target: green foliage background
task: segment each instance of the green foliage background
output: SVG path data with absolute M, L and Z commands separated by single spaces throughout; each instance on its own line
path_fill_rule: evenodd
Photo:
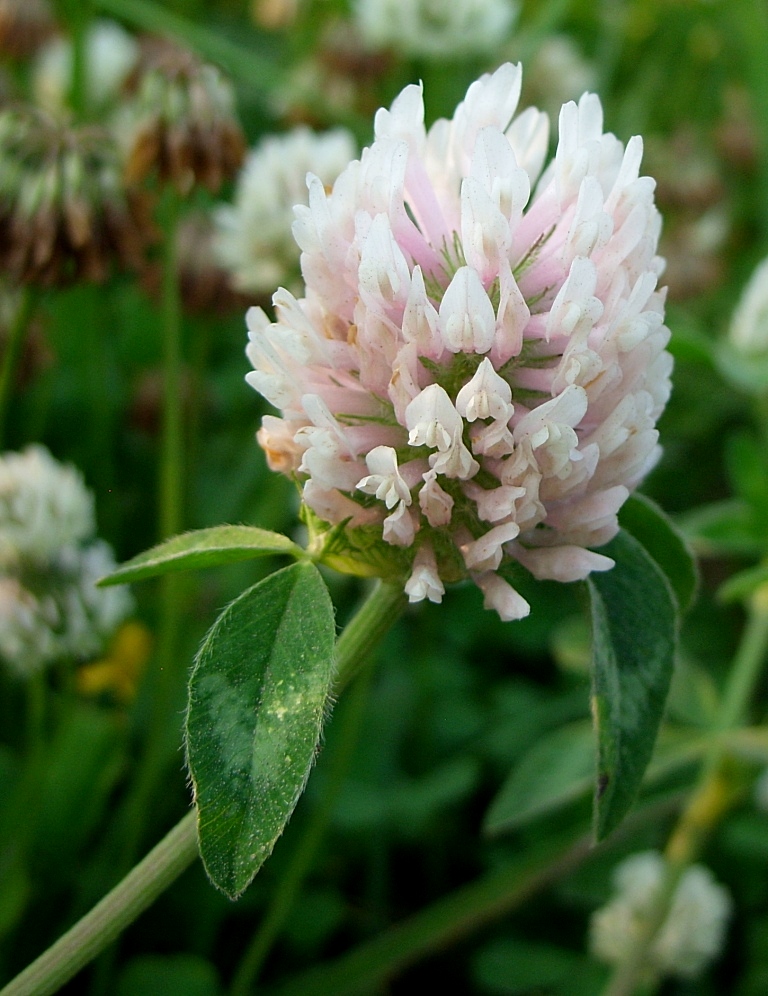
M 590 807 L 584 728 L 589 715 L 584 588 L 544 583 L 525 591 L 532 615 L 517 624 L 501 624 L 472 586 L 450 589 L 443 605 L 407 613 L 387 637 L 366 690 L 342 698 L 331 715 L 307 790 L 269 861 L 236 905 L 211 888 L 200 865 L 189 870 L 102 958 L 63 991 L 126 996 L 212 996 L 230 991 L 245 952 L 314 814 L 332 797 L 324 843 L 262 969 L 263 992 L 288 993 L 460 991 L 483 994 L 589 994 L 601 992 L 607 972 L 585 953 L 589 914 L 609 897 L 611 869 L 624 854 L 664 845 L 680 796 L 690 785 L 745 618 L 738 600 L 725 604 L 715 596 L 724 580 L 768 556 L 768 380 L 757 391 L 738 384 L 719 353 L 733 310 L 753 267 L 768 254 L 768 7 L 760 0 L 628 0 L 618 3 L 524 0 L 515 32 L 497 56 L 446 65 L 391 60 L 342 111 L 319 94 L 299 111 L 320 127 L 344 121 L 364 144 L 370 140 L 371 113 L 412 80 L 424 79 L 428 116 L 449 115 L 476 73 L 510 57 L 532 63 L 545 38 L 567 34 L 594 65 L 607 128 L 625 140 L 637 132 L 646 138 L 645 170 L 658 178 L 671 290 L 667 318 L 676 362 L 675 391 L 660 426 L 665 456 L 642 488 L 683 526 L 704 558 L 700 596 L 687 616 L 658 764 L 623 828 L 597 849 L 589 849 Z M 129 859 L 158 840 L 187 810 L 189 794 L 181 747 L 186 669 L 221 607 L 284 561 L 266 557 L 195 573 L 181 581 L 185 612 L 178 667 L 160 736 L 150 720 L 158 673 L 151 660 L 133 703 L 78 697 L 56 680 L 43 746 L 25 761 L 25 689 L 3 672 L 0 681 L 0 980 L 12 977 L 112 886 Z M 8 449 L 41 440 L 60 459 L 77 464 L 96 493 L 100 531 L 125 561 L 156 542 L 157 390 L 161 333 L 158 305 L 133 278 L 117 277 L 107 285 L 46 292 L 38 305 L 45 357 L 18 386 L 10 412 Z M 286 479 L 268 472 L 253 436 L 266 404 L 245 384 L 244 320 L 238 310 L 224 317 L 185 316 L 186 529 L 241 522 L 298 536 L 295 493 Z M 257 26 L 245 2 L 96 0 L 92 12 L 115 17 L 133 29 L 167 28 L 232 74 L 249 145 L 291 120 L 280 108 L 295 66 L 316 52 L 332 19 L 346 16 L 341 0 L 306 0 L 292 29 L 269 32 Z M 768 814 L 755 808 L 750 787 L 768 761 L 765 687 L 751 716 L 758 732 L 734 758 L 732 777 L 738 799 L 707 845 L 705 860 L 735 898 L 725 954 L 703 980 L 664 984 L 667 994 L 758 996 L 768 988 Z M 150 736 L 162 778 L 139 812 L 132 787 Z M 361 582 L 333 575 L 327 578 L 342 624 L 361 595 Z M 485 815 L 511 771 L 516 773 L 518 810 L 501 822 Z M 156 633 L 159 603 L 155 581 L 135 586 L 140 618 Z M 723 238 L 708 246 L 702 218 L 722 224 Z M 358 729 L 351 755 L 348 731 Z

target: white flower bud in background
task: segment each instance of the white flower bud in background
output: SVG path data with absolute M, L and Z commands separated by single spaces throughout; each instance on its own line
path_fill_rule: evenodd
M 573 39 L 566 35 L 551 35 L 544 39 L 535 54 L 526 78 L 524 90 L 526 100 L 541 107 L 551 117 L 556 117 L 562 104 L 569 100 L 577 100 L 582 93 L 595 87 L 598 74 L 594 65 L 586 59 Z
M 272 292 L 277 284 L 294 281 L 298 275 L 299 251 L 293 236 L 294 204 L 308 204 L 307 175 L 310 171 L 329 187 L 357 152 L 351 133 L 341 127 L 320 135 L 301 125 L 287 134 L 266 137 L 248 155 L 237 181 L 233 205 L 220 205 L 214 214 L 218 233 L 213 247 L 220 264 L 231 273 L 233 285 L 238 291 L 258 293 Z
M 518 12 L 518 3 L 514 0 L 355 0 L 354 15 L 358 28 L 366 44 L 373 49 L 391 48 L 402 56 L 443 58 L 486 53 L 498 47 L 510 30 Z
M 123 84 L 138 62 L 139 46 L 135 39 L 116 22 L 101 19 L 93 22 L 88 29 L 85 42 L 86 81 L 88 103 L 94 107 L 103 107 L 116 101 Z M 55 112 L 67 106 L 73 71 L 73 46 L 69 38 L 59 37 L 50 42 L 39 51 L 33 67 L 33 89 L 37 103 L 48 111 Z
M 98 654 L 134 605 L 126 587 L 98 589 L 94 583 L 115 568 L 114 556 L 108 544 L 94 538 L 95 526 L 93 499 L 78 471 L 58 463 L 42 446 L 32 446 L 21 453 L 7 453 L 0 457 L 0 658 L 14 672 L 23 677 L 57 661 L 85 660 Z
M 0 570 L 5 570 L 27 560 L 44 562 L 55 556 L 62 548 L 78 544 L 95 532 L 94 501 L 80 473 L 73 467 L 58 463 L 43 446 L 31 445 L 22 453 L 9 452 L 0 456 Z
M 685 870 L 676 888 L 667 917 L 658 932 L 649 953 L 648 972 L 694 979 L 720 954 L 732 905 L 730 896 L 726 889 L 715 881 L 710 870 L 701 865 L 692 865 Z M 664 880 L 665 864 L 663 856 L 657 852 L 650 851 L 632 855 L 617 866 L 613 878 L 615 895 L 607 904 L 593 914 L 590 926 L 590 948 L 596 957 L 608 963 L 619 963 L 626 958 L 652 912 Z
M 745 357 L 768 355 L 768 259 L 764 259 L 757 267 L 748 281 L 732 318 L 730 329 L 730 340 L 735 349 Z

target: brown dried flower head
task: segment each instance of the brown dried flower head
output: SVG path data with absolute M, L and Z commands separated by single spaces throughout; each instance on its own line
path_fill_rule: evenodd
M 16 59 L 27 57 L 32 54 L 51 37 L 55 30 L 54 17 L 49 3 L 45 0 L 0 0 L 0 53 Z
M 225 180 L 234 177 L 243 161 L 246 145 L 244 135 L 235 115 L 234 93 L 230 84 L 214 66 L 200 61 L 191 53 L 167 42 L 152 40 L 144 44 L 144 52 L 132 82 L 134 97 L 120 124 L 121 140 L 126 144 L 126 180 L 135 183 L 155 174 L 162 183 L 171 183 L 182 193 L 187 193 L 198 183 L 215 193 Z
M 0 111 L 0 266 L 13 281 L 48 286 L 66 284 L 77 280 L 104 281 L 114 265 L 137 269 L 142 265 L 147 244 L 155 238 L 146 196 L 125 192 L 117 147 L 108 133 L 97 127 L 74 128 L 27 106 L 14 106 Z

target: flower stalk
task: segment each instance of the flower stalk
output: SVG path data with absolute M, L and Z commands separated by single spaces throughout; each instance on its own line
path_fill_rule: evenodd
M 3 989 L 0 996 L 47 996 L 54 993 L 86 965 L 146 909 L 197 857 L 196 813 L 192 811 L 185 816 L 147 856 L 105 897 L 50 948 Z
M 22 288 L 21 296 L 12 321 L 9 328 L 0 373 L 0 451 L 5 448 L 6 423 L 8 410 L 13 389 L 14 378 L 22 350 L 24 335 L 29 324 L 33 308 L 32 293 L 29 288 Z

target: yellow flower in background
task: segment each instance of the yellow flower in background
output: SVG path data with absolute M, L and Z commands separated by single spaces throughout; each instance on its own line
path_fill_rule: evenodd
M 119 703 L 128 704 L 133 700 L 152 650 L 152 636 L 148 628 L 135 619 L 123 624 L 116 633 L 104 657 L 79 668 L 77 674 L 77 688 L 80 693 L 86 696 L 112 695 Z

